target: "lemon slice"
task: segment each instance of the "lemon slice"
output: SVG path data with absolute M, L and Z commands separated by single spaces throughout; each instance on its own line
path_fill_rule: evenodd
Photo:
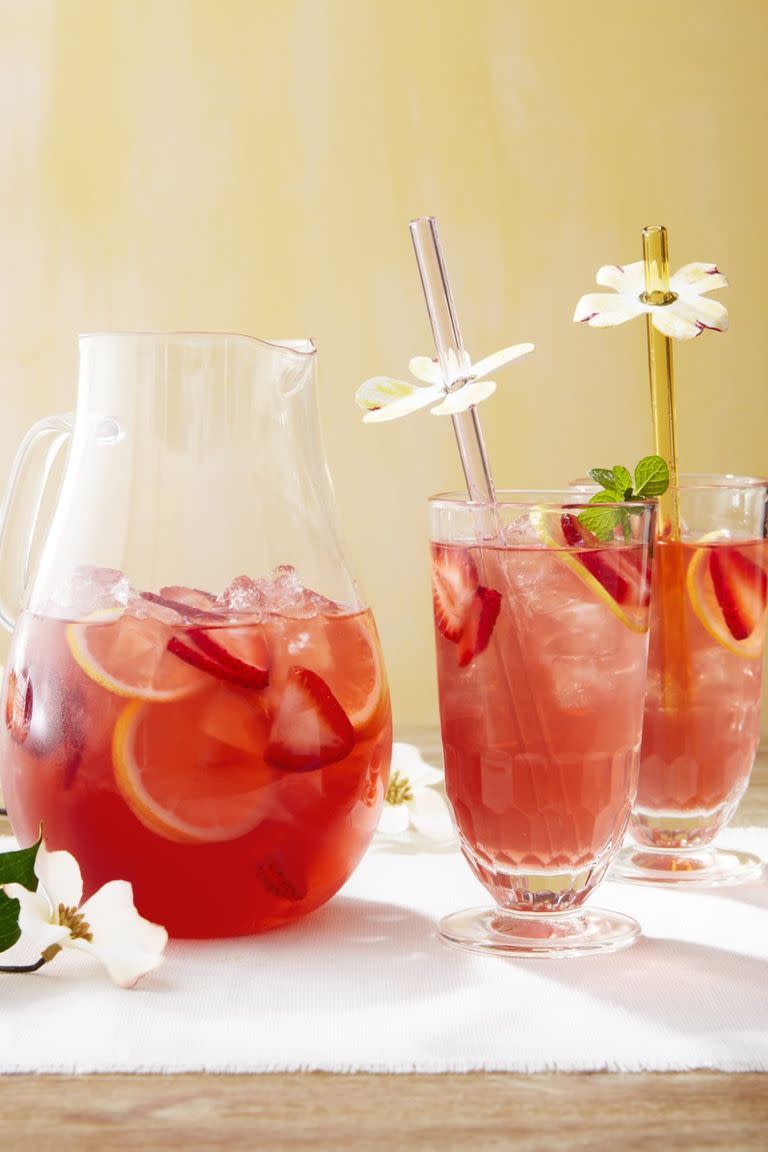
M 547 525 L 544 513 L 539 509 L 533 509 L 530 513 L 530 520 L 539 538 L 547 547 L 555 552 L 559 561 L 576 574 L 579 578 L 610 610 L 630 630 L 639 633 L 647 632 L 649 625 L 648 603 L 640 603 L 639 597 L 632 601 L 620 603 L 598 577 L 596 568 L 592 570 L 586 566 L 583 558 L 590 550 L 579 551 L 568 547 L 563 541 L 558 541 Z M 606 545 L 604 550 L 598 550 L 606 569 L 611 568 L 613 575 L 631 587 L 641 579 L 640 573 L 624 555 L 625 549 Z
M 66 631 L 67 643 L 75 661 L 89 678 L 113 694 L 131 699 L 162 701 L 177 700 L 194 692 L 206 684 L 206 676 L 167 651 L 168 641 L 172 633 L 167 624 L 151 618 L 140 618 L 118 611 L 110 610 L 92 614 L 86 620 L 69 624 Z
M 263 752 L 269 729 L 267 716 L 246 697 L 219 685 L 198 696 L 164 703 L 135 700 L 125 706 L 113 731 L 112 756 L 116 783 L 123 798 L 140 822 L 163 839 L 184 843 L 210 843 L 234 840 L 252 830 L 268 813 L 275 773 L 264 763 Z

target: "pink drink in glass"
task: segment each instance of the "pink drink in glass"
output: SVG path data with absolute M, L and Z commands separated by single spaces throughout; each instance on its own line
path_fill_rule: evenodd
M 578 909 L 600 881 L 619 846 L 628 822 L 637 784 L 647 652 L 650 576 L 648 525 L 653 511 L 643 507 L 637 538 L 600 543 L 579 525 L 576 508 L 506 509 L 517 517 L 501 543 L 476 544 L 460 540 L 462 526 L 438 501 L 433 502 L 432 566 L 439 696 L 447 791 L 467 861 L 502 911 L 551 915 Z

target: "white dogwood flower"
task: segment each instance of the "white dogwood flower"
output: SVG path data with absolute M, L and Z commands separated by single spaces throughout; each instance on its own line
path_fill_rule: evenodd
M 386 837 L 397 837 L 407 833 L 412 829 L 429 840 L 446 841 L 454 838 L 455 834 L 447 803 L 443 795 L 434 785 L 442 783 L 442 773 L 427 763 L 414 745 L 396 742 L 393 746 L 392 769 L 377 832 Z
M 623 266 L 611 265 L 599 268 L 596 279 L 598 284 L 613 289 L 613 293 L 592 293 L 582 296 L 577 305 L 573 319 L 597 327 L 617 325 L 643 314 L 650 314 L 654 326 L 667 337 L 682 340 L 692 339 L 706 329 L 725 331 L 728 327 L 728 310 L 718 301 L 708 299 L 705 294 L 728 285 L 727 279 L 714 264 L 692 263 L 684 266 L 670 278 L 669 300 L 661 302 L 646 298 L 643 261 Z
M 356 403 L 365 410 L 364 422 L 380 422 L 395 419 L 431 405 L 433 415 L 456 415 L 492 395 L 496 388 L 496 382 L 485 378 L 490 373 L 531 352 L 534 348 L 534 344 L 526 343 L 505 348 L 473 364 L 465 351 L 461 363 L 452 351 L 449 355 L 449 379 L 447 384 L 438 361 L 425 357 L 414 357 L 409 363 L 409 372 L 422 383 L 415 384 L 383 376 L 371 377 L 361 385 L 356 394 Z
M 160 964 L 168 937 L 165 929 L 142 918 L 134 907 L 132 886 L 124 881 L 110 881 L 81 905 L 83 887 L 80 869 L 74 857 L 66 851 L 49 852 L 41 842 L 33 867 L 40 885 L 35 893 L 16 883 L 4 885 L 7 897 L 20 901 L 19 926 L 22 936 L 34 941 L 41 951 L 41 958 L 48 961 L 64 948 L 74 948 L 94 955 L 106 968 L 113 981 L 120 986 L 129 987 Z

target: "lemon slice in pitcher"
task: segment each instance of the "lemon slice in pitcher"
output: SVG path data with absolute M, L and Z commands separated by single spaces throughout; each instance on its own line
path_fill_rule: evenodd
M 166 649 L 171 632 L 167 624 L 151 618 L 141 618 L 109 610 L 89 616 L 86 620 L 68 624 L 66 633 L 68 646 L 75 661 L 89 678 L 113 694 L 132 699 L 162 701 L 177 700 L 194 692 L 206 684 L 205 675 L 179 659 Z

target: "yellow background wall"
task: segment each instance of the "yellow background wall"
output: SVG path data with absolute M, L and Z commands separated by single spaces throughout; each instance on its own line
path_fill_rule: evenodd
M 78 332 L 97 329 L 229 329 L 263 336 L 315 336 L 320 350 L 322 420 L 352 565 L 374 607 L 383 637 L 399 723 L 430 723 L 436 716 L 426 539 L 426 496 L 461 481 L 449 423 L 424 414 L 384 427 L 363 427 L 352 401 L 356 385 L 369 374 L 404 373 L 409 356 L 432 349 L 406 222 L 427 212 L 438 216 L 467 346 L 476 355 L 525 339 L 538 344 L 534 356 L 508 370 L 499 394 L 482 409 L 498 486 L 561 484 L 596 463 L 632 462 L 651 448 L 642 324 L 599 333 L 571 324 L 573 306 L 602 263 L 637 259 L 642 225 L 662 221 L 670 228 L 672 267 L 694 259 L 716 260 L 734 284 L 723 296 L 733 319 L 728 336 L 706 336 L 678 350 L 680 445 L 684 468 L 768 472 L 768 314 L 765 118 L 768 5 L 764 0 L 673 0 L 655 7 L 626 0 L 166 0 L 0 0 L 0 471 L 5 471 L 24 428 L 40 415 L 72 407 Z

